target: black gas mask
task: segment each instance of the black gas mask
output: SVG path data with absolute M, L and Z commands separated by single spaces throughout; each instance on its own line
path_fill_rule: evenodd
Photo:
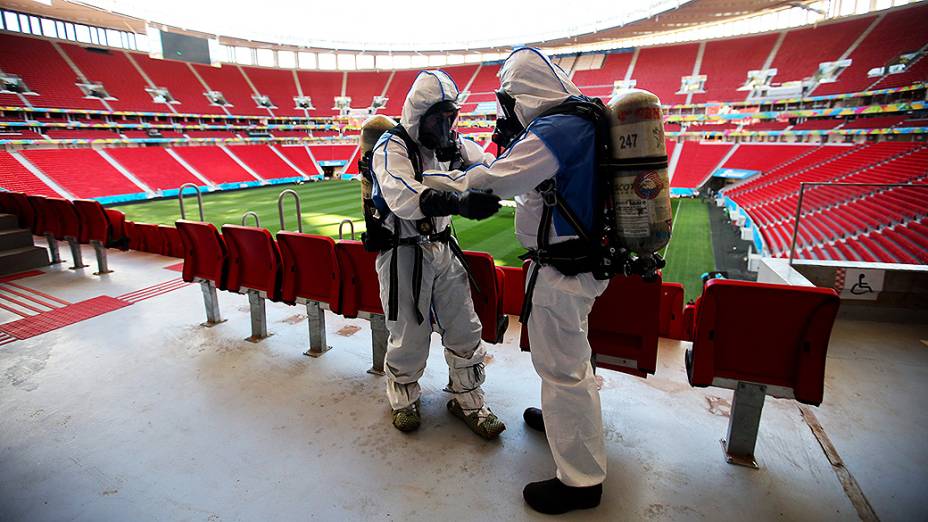
M 458 108 L 452 101 L 448 100 L 434 104 L 421 118 L 419 124 L 418 138 L 421 145 L 426 148 L 435 151 L 437 161 L 448 162 L 458 157 L 460 153 L 458 146 L 458 136 L 453 127 L 458 114 Z
M 496 127 L 492 136 L 492 141 L 498 145 L 501 149 L 505 149 L 509 147 L 514 139 L 522 133 L 525 129 L 515 114 L 515 107 L 516 99 L 505 92 L 501 90 L 495 92 L 498 104 Z

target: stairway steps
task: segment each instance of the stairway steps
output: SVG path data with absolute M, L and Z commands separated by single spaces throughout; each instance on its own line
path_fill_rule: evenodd
M 34 245 L 31 231 L 24 229 L 17 229 L 0 229 L 0 252 L 7 250 Z
M 11 214 L 0 213 L 0 230 L 14 229 L 18 228 L 18 220 L 15 215 Z
M 24 271 L 49 264 L 48 252 L 46 248 L 35 246 L 26 246 L 7 250 L 0 251 L 0 275 L 15 273 Z

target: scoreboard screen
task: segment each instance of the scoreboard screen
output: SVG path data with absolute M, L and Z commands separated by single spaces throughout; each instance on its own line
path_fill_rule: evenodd
M 160 35 L 163 58 L 210 65 L 211 63 L 209 48 L 209 43 L 207 39 L 163 31 L 160 31 Z

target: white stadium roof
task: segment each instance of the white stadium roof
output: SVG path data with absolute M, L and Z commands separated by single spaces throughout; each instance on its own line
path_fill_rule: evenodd
M 349 2 L 317 2 L 301 0 L 157 0 L 84 0 L 83 3 L 107 10 L 180 28 L 256 41 L 307 47 L 348 50 L 407 51 L 426 50 L 439 51 L 499 47 L 554 40 L 623 26 L 681 6 L 693 0 L 637 0 L 633 2 L 618 2 L 614 0 L 585 0 L 578 5 L 567 2 L 501 2 L 497 0 L 471 0 L 451 3 L 417 0 L 394 2 L 379 0 L 353 0 Z

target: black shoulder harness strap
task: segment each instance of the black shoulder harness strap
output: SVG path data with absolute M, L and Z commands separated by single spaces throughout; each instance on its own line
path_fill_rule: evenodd
M 408 238 L 400 238 L 399 227 L 399 218 L 394 217 L 394 230 L 391 249 L 392 255 L 390 263 L 390 282 L 387 316 L 388 320 L 396 321 L 398 312 L 398 247 L 402 245 L 415 246 L 412 283 L 413 303 L 418 324 L 422 323 L 424 319 L 419 308 L 421 288 L 423 255 L 421 245 L 428 242 L 443 242 L 448 244 L 454 257 L 461 263 L 469 280 L 480 293 L 479 287 L 468 265 L 462 250 L 451 233 L 450 227 L 442 231 L 435 233 L 432 218 L 424 218 L 416 222 L 416 227 L 421 235 Z M 406 147 L 410 161 L 413 167 L 416 181 L 421 183 L 423 174 L 422 161 L 418 146 L 401 124 L 386 132 L 401 139 Z
M 400 123 L 393 128 L 386 132 L 391 135 L 396 136 L 402 140 L 406 148 L 415 173 L 415 180 L 421 183 L 423 172 L 421 156 L 418 145 L 411 137 L 406 129 Z
M 549 178 L 534 188 L 542 196 L 543 206 L 536 238 L 536 248 L 529 251 L 520 258 L 533 260 L 531 271 L 526 288 L 520 320 L 523 324 L 527 322 L 531 312 L 532 300 L 540 266 L 551 264 L 570 263 L 577 258 L 559 256 L 550 251 L 549 238 L 554 209 L 560 210 L 561 215 L 576 232 L 582 243 L 588 246 L 596 246 L 601 238 L 594 237 L 595 231 L 586 230 L 577 215 L 558 192 L 554 178 Z M 561 114 L 575 115 L 586 119 L 596 126 L 597 142 L 600 141 L 600 133 L 608 131 L 605 109 L 600 101 L 582 96 L 572 96 L 559 105 L 544 112 L 538 118 Z M 589 263 L 589 249 L 579 249 L 579 254 L 586 257 L 583 261 Z M 596 149 L 597 161 L 604 152 L 601 144 L 597 143 Z M 601 219 L 597 212 L 595 219 Z M 598 192 L 604 187 L 597 187 Z

